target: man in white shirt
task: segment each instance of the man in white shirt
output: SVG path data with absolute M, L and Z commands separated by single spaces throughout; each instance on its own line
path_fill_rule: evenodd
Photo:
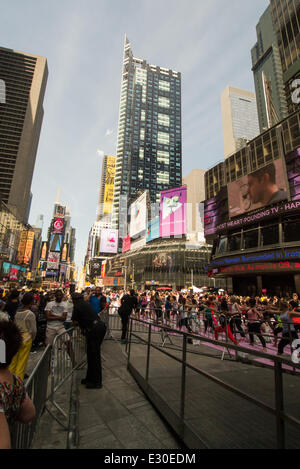
M 46 344 L 53 344 L 54 338 L 61 333 L 66 331 L 64 324 L 66 320 L 69 308 L 67 302 L 63 301 L 63 295 L 62 291 L 58 290 L 55 293 L 55 301 L 51 301 L 46 305 L 45 310 L 45 314 L 47 319 L 46 340 Z M 66 340 L 67 341 L 69 336 L 67 335 Z

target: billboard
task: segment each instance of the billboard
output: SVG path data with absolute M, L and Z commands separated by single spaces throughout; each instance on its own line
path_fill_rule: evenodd
M 69 243 L 64 243 L 63 249 L 62 251 L 61 260 L 62 262 L 66 262 L 67 261 L 68 253 L 68 249 Z
M 65 207 L 59 204 L 55 204 L 54 214 L 54 218 L 64 218 L 65 214 Z
M 174 235 L 182 235 L 186 234 L 186 214 L 187 192 L 187 187 L 183 186 L 175 189 L 166 190 L 161 192 L 160 207 L 160 237 L 168 237 Z
M 45 261 L 47 258 L 48 246 L 48 242 L 44 241 L 45 242 L 42 242 L 41 252 L 40 259 L 41 261 Z
M 27 230 L 23 230 L 21 233 L 20 238 L 18 249 L 17 260 L 18 263 L 23 264 L 24 257 L 27 240 Z
M 160 216 L 153 218 L 149 223 L 148 221 L 148 226 L 146 242 L 149 242 L 160 237 Z
M 12 265 L 10 268 L 9 279 L 12 280 L 18 280 L 18 273 L 20 269 L 20 267 L 15 265 Z
M 106 276 L 106 272 L 107 262 L 105 259 L 103 262 L 102 260 L 101 271 L 101 277 L 105 278 L 104 277 Z
M 105 186 L 104 190 L 103 209 L 103 214 L 107 214 L 112 212 L 113 194 L 114 187 L 115 167 L 115 162 L 116 158 L 113 156 L 107 156 L 107 162 L 105 176 Z
M 60 252 L 62 248 L 63 240 L 63 236 L 62 234 L 52 233 L 50 237 L 50 243 L 49 250 L 52 251 Z
M 122 244 L 122 253 L 124 253 L 130 250 L 131 248 L 131 239 L 129 235 L 124 238 L 123 237 Z
M 228 194 L 229 216 L 231 218 L 263 207 L 283 201 L 288 199 L 287 186 L 284 166 L 282 157 L 257 170 L 235 181 L 228 184 Z
M 52 252 L 50 251 L 48 256 L 47 269 L 51 269 L 58 270 L 59 268 L 60 253 L 58 252 Z
M 29 265 L 31 260 L 33 248 L 34 240 L 34 231 L 28 231 L 27 238 L 26 246 L 25 248 L 24 259 L 23 263 L 26 265 Z
M 139 234 L 146 232 L 147 228 L 147 191 L 145 191 L 135 202 L 131 204 L 130 209 L 130 237 L 138 237 Z
M 65 222 L 63 218 L 55 218 L 53 222 L 53 233 L 62 233 L 63 231 Z
M 286 164 L 288 180 L 289 181 L 290 197 L 292 201 L 300 200 L 300 147 L 294 151 L 286 155 L 285 160 L 286 158 Z
M 102 229 L 101 232 L 100 253 L 117 253 L 118 247 L 118 230 L 116 229 Z

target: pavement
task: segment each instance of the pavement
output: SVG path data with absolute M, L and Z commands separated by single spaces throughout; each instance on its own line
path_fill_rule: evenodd
M 182 445 L 163 418 L 155 409 L 127 370 L 127 357 L 125 353 L 125 346 L 114 340 L 105 340 L 102 347 L 103 389 L 88 389 L 79 382 L 85 377 L 86 367 L 76 370 L 73 375 L 59 390 L 56 395 L 55 400 L 68 416 L 70 411 L 76 413 L 73 419 L 64 418 L 51 403 L 47 403 L 47 407 L 40 420 L 32 449 L 67 449 L 69 444 L 68 437 L 71 432 L 77 432 L 75 439 L 77 443 L 70 448 L 86 449 L 181 449 Z M 30 374 L 42 353 L 43 349 L 34 354 L 30 354 L 27 370 Z M 76 401 L 72 410 L 72 395 Z M 64 429 L 56 419 L 65 425 Z M 70 422 L 73 427 L 68 426 Z
M 183 447 L 168 425 L 154 408 L 127 370 L 127 357 L 124 352 L 125 346 L 113 340 L 103 342 L 102 349 L 103 387 L 99 390 L 91 390 L 80 384 L 81 379 L 85 377 L 85 369 L 78 371 L 76 379 L 79 390 L 79 413 L 78 417 L 79 435 L 79 449 L 179 449 Z

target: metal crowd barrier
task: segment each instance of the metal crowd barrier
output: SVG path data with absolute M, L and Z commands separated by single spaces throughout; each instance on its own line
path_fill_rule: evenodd
M 36 414 L 34 420 L 28 424 L 24 424 L 17 422 L 11 427 L 11 444 L 13 449 L 29 449 L 32 445 L 33 439 L 36 432 L 39 421 L 44 410 L 45 404 L 47 397 L 47 393 L 49 370 L 51 355 L 51 347 L 49 344 L 38 362 L 30 376 L 25 386 L 27 393 L 34 403 Z
M 289 414 L 284 411 L 284 406 L 283 365 L 287 365 L 291 366 L 291 362 L 287 359 L 273 355 L 235 345 L 229 343 L 225 346 L 236 352 L 251 354 L 257 357 L 266 358 L 274 362 L 274 395 L 274 406 L 269 405 L 219 378 L 214 376 L 203 369 L 193 366 L 187 362 L 187 346 L 189 338 L 196 339 L 200 336 L 177 330 L 175 331 L 182 339 L 180 350 L 182 354 L 181 358 L 173 355 L 169 351 L 152 342 L 152 329 L 160 327 L 164 334 L 169 334 L 175 330 L 164 325 L 154 324 L 141 320 L 134 319 L 142 323 L 147 323 L 148 333 L 146 337 L 137 335 L 133 330 L 133 321 L 131 317 L 128 336 L 128 368 L 144 391 L 147 394 L 154 400 L 157 407 L 165 416 L 168 412 L 172 416 L 169 422 L 182 440 L 185 441 L 185 434 L 189 435 L 193 434 L 192 438 L 194 442 L 198 440 L 202 446 L 203 442 L 190 428 L 187 432 L 185 425 L 185 414 L 187 387 L 186 380 L 186 375 L 188 369 L 214 382 L 216 386 L 230 391 L 233 395 L 238 396 L 274 416 L 274 424 L 276 432 L 276 441 L 278 450 L 286 447 L 286 423 L 290 424 L 298 430 L 300 430 L 300 420 Z M 162 395 L 156 393 L 150 382 L 150 363 L 151 350 L 155 350 L 177 362 L 181 365 L 180 387 L 181 391 L 180 395 L 179 418 L 174 417 L 174 413 L 170 408 L 168 411 L 168 395 L 162 404 Z M 145 344 L 147 349 L 145 362 L 146 367 L 143 377 L 133 365 L 131 356 L 132 338 L 137 338 L 139 342 Z M 208 343 L 213 343 L 219 345 L 224 345 L 224 342 L 213 340 L 202 336 L 201 340 Z M 293 363 L 293 367 L 300 371 L 300 364 Z M 157 360 L 155 365 L 157 368 Z M 163 371 L 165 375 L 165 367 Z
M 59 405 L 56 400 L 56 394 L 59 388 L 65 383 L 75 370 L 84 364 L 86 359 L 86 346 L 85 339 L 79 328 L 70 327 L 67 331 L 56 336 L 53 342 L 52 349 L 50 369 L 50 392 L 47 397 L 47 403 L 51 403 L 60 413 L 65 419 L 68 419 L 68 415 Z M 49 406 L 45 406 L 47 410 L 52 416 L 63 428 L 67 429 L 68 425 L 60 420 L 49 408 Z

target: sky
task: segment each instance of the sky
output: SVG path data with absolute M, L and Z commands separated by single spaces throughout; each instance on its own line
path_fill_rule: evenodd
M 1 6 L 0 46 L 47 57 L 49 74 L 44 103 L 44 115 L 31 190 L 33 194 L 29 223 L 35 224 L 38 214 L 44 214 L 44 239 L 50 223 L 58 189 L 61 189 L 60 202 L 70 208 L 72 226 L 76 229 L 76 248 L 75 261 L 78 267 L 82 267 L 90 228 L 96 217 L 102 159 L 103 154 L 116 155 L 116 148 L 124 35 L 128 36 L 135 57 L 144 58 L 148 63 L 182 72 L 182 141 L 183 177 L 195 168 L 209 169 L 224 158 L 220 96 L 227 84 L 254 92 L 254 85 L 250 52 L 256 41 L 256 25 L 270 2 L 266 0 L 86 0 L 10 0 Z

